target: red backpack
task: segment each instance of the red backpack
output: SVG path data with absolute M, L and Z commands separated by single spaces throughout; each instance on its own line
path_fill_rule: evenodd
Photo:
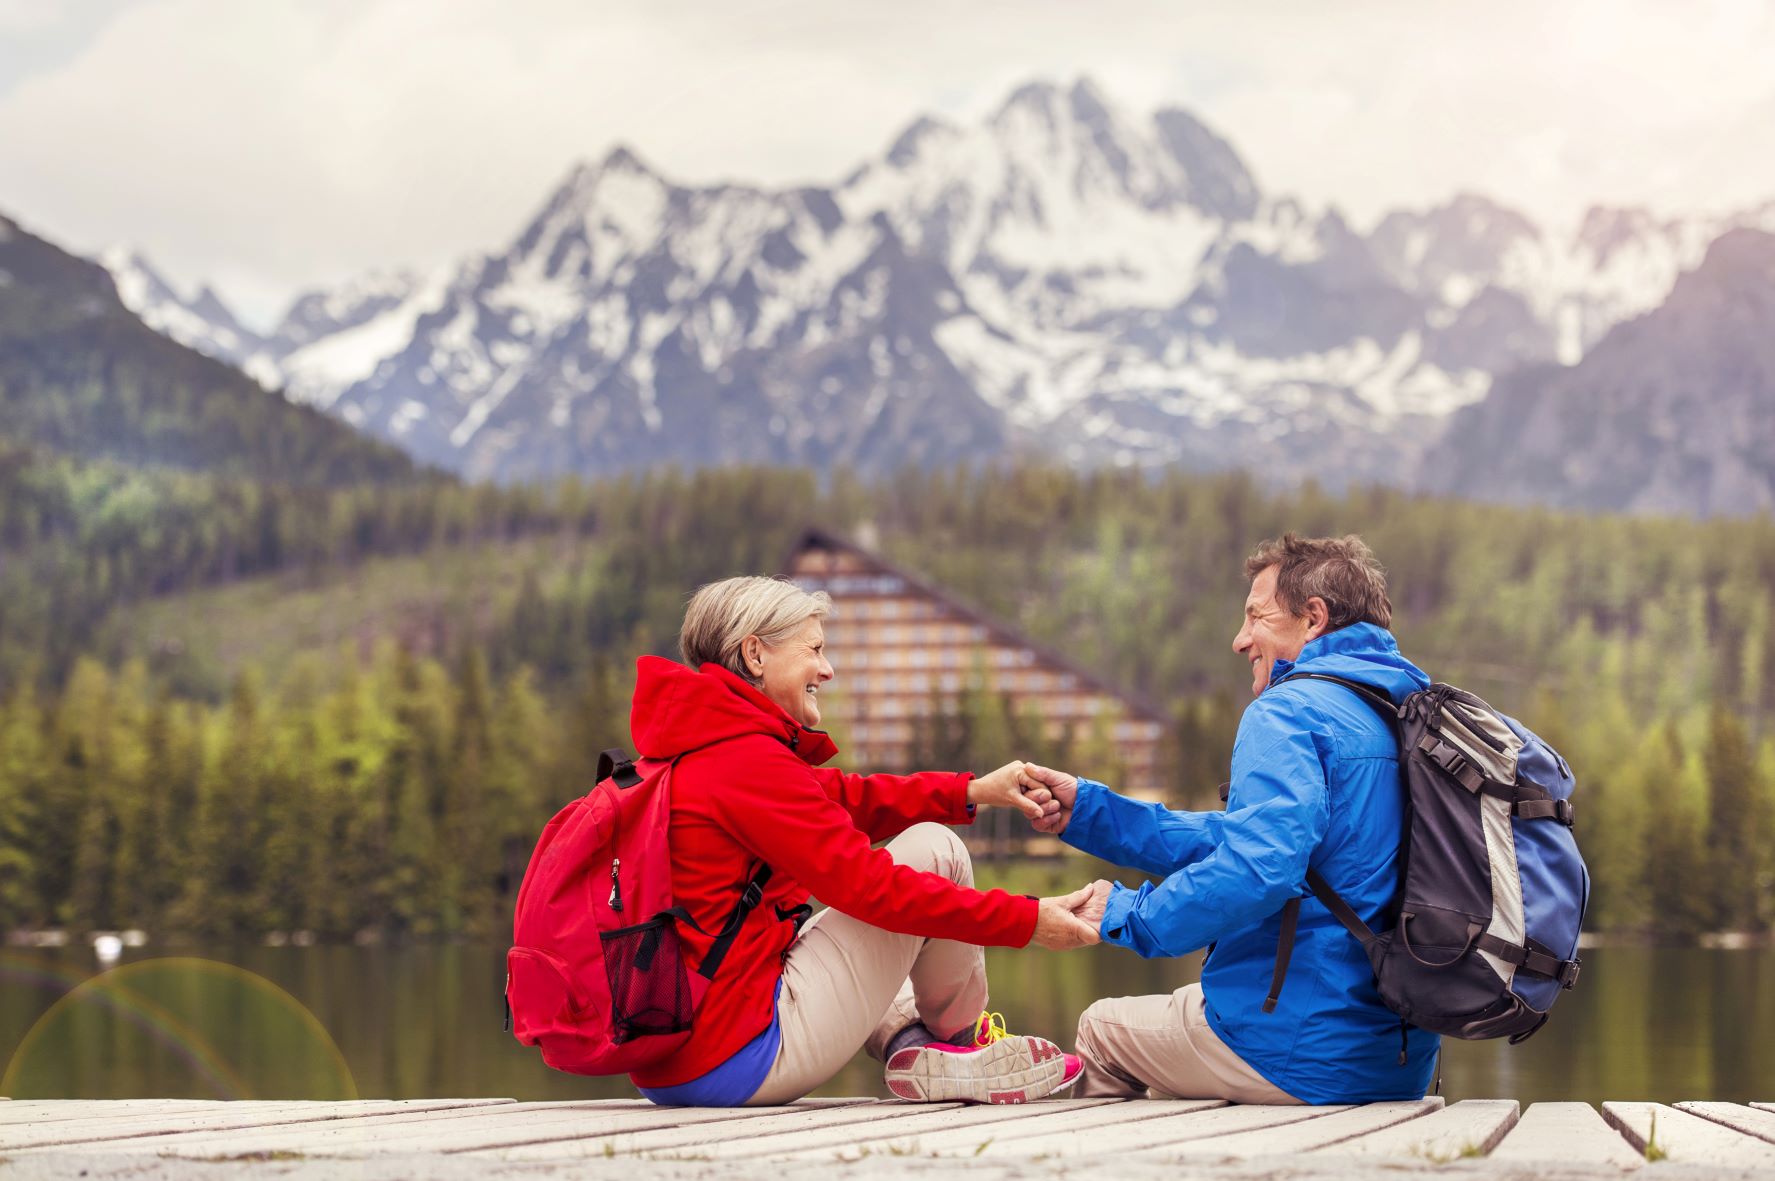
M 585 1075 L 628 1074 L 668 1058 L 689 1039 L 693 1016 L 747 916 L 759 905 L 772 870 L 766 864 L 754 872 L 698 968 L 688 971 L 677 924 L 703 930 L 673 899 L 668 838 L 672 760 L 633 760 L 615 749 L 600 755 L 597 784 L 587 795 L 566 805 L 547 824 L 532 855 L 517 897 L 506 987 L 507 1028 L 523 1044 L 540 1046 L 544 1063 L 558 1070 Z

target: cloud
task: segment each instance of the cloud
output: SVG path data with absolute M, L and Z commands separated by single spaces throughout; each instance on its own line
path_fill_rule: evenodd
M 923 111 L 977 119 L 1027 78 L 1093 75 L 1115 99 L 1142 108 L 1175 102 L 1197 112 L 1241 150 L 1267 190 L 1338 203 L 1364 223 L 1391 206 L 1429 203 L 1465 189 L 1487 192 L 1547 220 L 1572 221 L 1590 201 L 1712 208 L 1775 196 L 1775 81 L 1763 67 L 1775 49 L 1775 20 L 1761 4 L 1730 0 L 1682 7 L 1646 0 L 1434 6 L 1391 0 L 1335 5 L 1306 0 L 1227 6 L 1117 0 L 978 0 L 969 6 L 910 0 L 891 6 L 766 0 L 750 3 L 677 0 L 254 0 L 143 0 L 108 15 L 79 51 L 0 90 L 0 207 L 75 248 L 137 243 L 180 279 L 211 281 L 263 318 L 300 288 L 378 266 L 435 265 L 507 242 L 570 165 L 624 141 L 671 176 L 688 181 L 832 182 Z M 36 10 L 0 0 L 0 26 Z

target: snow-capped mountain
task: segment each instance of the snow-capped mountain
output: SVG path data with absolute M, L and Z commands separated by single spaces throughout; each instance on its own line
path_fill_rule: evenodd
M 139 253 L 118 245 L 102 251 L 97 261 L 109 272 L 124 305 L 157 331 L 184 345 L 239 366 L 261 346 L 260 337 L 241 326 L 220 298 L 207 285 L 191 298 L 183 295 Z
M 306 293 L 295 301 L 276 329 L 242 364 L 249 373 L 270 388 L 282 388 L 291 399 L 330 408 L 340 392 L 410 340 L 418 317 L 438 303 L 449 275 L 422 277 L 409 272 L 374 272 L 331 290 Z
M 1656 309 L 1616 326 L 1574 367 L 1543 366 L 1503 376 L 1485 402 L 1460 412 L 1445 439 L 1430 453 L 1421 483 L 1430 489 L 1501 501 L 1554 503 L 1582 508 L 1732 516 L 1775 509 L 1775 234 L 1739 227 L 1717 238 Z
M 922 117 L 830 189 L 678 185 L 623 148 L 571 172 L 509 244 L 431 280 L 400 275 L 305 297 L 240 363 L 268 383 L 470 477 L 509 480 L 673 462 L 788 462 L 874 471 L 1027 452 L 1071 461 L 1247 467 L 1281 478 L 1404 480 L 1456 410 L 1485 398 L 1495 376 L 1525 366 L 1576 361 L 1616 323 L 1655 308 L 1711 241 L 1731 225 L 1775 223 L 1775 206 L 1740 217 L 1662 222 L 1630 211 L 1596 209 L 1568 242 L 1482 197 L 1463 196 L 1435 210 L 1395 212 L 1364 236 L 1334 211 L 1264 193 L 1231 144 L 1183 110 L 1132 114 L 1086 81 L 1022 86 L 986 119 L 966 127 Z
M 1501 292 L 1521 300 L 1538 322 L 1556 334 L 1558 361 L 1575 365 L 1614 325 L 1657 308 L 1671 292 L 1679 275 L 1698 266 L 1710 244 L 1732 228 L 1775 229 L 1775 201 L 1731 215 L 1706 215 L 1660 220 L 1642 210 L 1593 206 L 1570 239 L 1556 241 L 1520 214 L 1477 195 L 1463 195 L 1433 210 L 1393 212 L 1380 222 L 1370 239 L 1377 258 L 1393 280 L 1409 291 L 1430 294 L 1449 309 L 1464 308 L 1477 297 Z

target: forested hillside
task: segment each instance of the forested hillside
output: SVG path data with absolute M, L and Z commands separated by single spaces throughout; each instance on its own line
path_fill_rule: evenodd
M 363 437 L 344 424 L 264 390 L 239 371 L 156 334 L 122 305 L 110 275 L 99 265 L 75 257 L 0 217 L 0 436 L 77 456 L 299 484 L 327 485 L 412 480 L 416 467 L 402 452 Z
M 86 465 L 15 450 L 0 459 L 0 581 L 0 927 L 60 925 L 248 935 L 299 930 L 343 940 L 366 930 L 423 935 L 498 933 L 531 839 L 552 809 L 587 786 L 595 751 L 625 740 L 626 688 L 636 654 L 670 651 L 685 597 L 698 583 L 737 572 L 777 570 L 795 534 L 810 524 L 867 535 L 891 556 L 1174 710 L 1173 802 L 1208 807 L 1225 768 L 1246 679 L 1230 647 L 1245 589 L 1239 563 L 1257 539 L 1283 531 L 1361 531 L 1389 567 L 1402 647 L 1436 677 L 1466 685 L 1529 722 L 1565 753 L 1579 775 L 1579 833 L 1595 876 L 1592 926 L 1679 935 L 1719 928 L 1766 928 L 1775 917 L 1775 648 L 1766 589 L 1775 578 L 1775 522 L 1702 523 L 1484 508 L 1381 491 L 1271 493 L 1245 478 L 1077 474 L 1036 467 L 817 485 L 808 473 L 741 470 L 524 489 L 454 486 L 301 490 Z M 1047 748 L 1000 702 L 976 692 L 927 745 L 977 770 L 1015 753 L 1072 762 L 1092 754 Z M 86 630 L 51 627 L 66 602 L 84 605 Z

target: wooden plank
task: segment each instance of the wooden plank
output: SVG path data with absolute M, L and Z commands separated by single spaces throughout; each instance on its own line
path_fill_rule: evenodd
M 177 1111 L 197 1112 L 226 1106 L 224 1101 L 178 1100 L 138 1101 L 120 1100 L 98 1101 L 63 1100 L 34 1103 L 14 1100 L 0 1106 L 0 1127 L 29 1124 L 100 1118 L 119 1118 Z
M 248 1130 L 273 1125 L 299 1124 L 353 1118 L 382 1118 L 440 1110 L 459 1110 L 466 1107 L 499 1107 L 513 1105 L 507 1098 L 476 1100 L 392 1100 L 340 1103 L 308 1102 L 244 1102 L 220 1104 L 205 1110 L 123 1115 L 119 1118 L 92 1117 L 0 1130 L 0 1149 L 18 1149 L 57 1145 L 98 1145 L 142 1137 L 184 1133 Z
M 1516 1162 L 1552 1162 L 1606 1165 L 1624 1169 L 1637 1168 L 1645 1163 L 1643 1153 L 1636 1149 L 1589 1104 L 1581 1102 L 1544 1102 L 1532 1104 L 1488 1156 L 1490 1160 Z
M 817 1106 L 808 1099 L 789 1107 L 735 1109 L 733 1122 L 713 1122 L 632 1132 L 598 1133 L 576 1138 L 513 1145 L 509 1147 L 470 1150 L 473 1154 L 517 1161 L 635 1155 L 669 1149 L 694 1149 L 747 1136 L 761 1136 L 785 1133 L 813 1133 L 832 1127 L 858 1128 L 874 1121 L 908 1113 L 961 1108 L 959 1103 L 913 1104 L 902 1101 L 859 1098 L 843 1101 L 850 1106 Z
M 1189 1140 L 1164 1151 L 1187 1154 L 1238 1157 L 1303 1153 L 1426 1115 L 1442 1108 L 1443 1100 L 1438 1097 L 1416 1101 L 1384 1102 L 1333 1109 L 1324 1108 L 1308 1109 L 1326 1112 L 1322 1117 L 1293 1121 L 1281 1126 L 1243 1131 Z
M 77 1119 L 115 1118 L 181 1111 L 219 1110 L 237 1103 L 261 1101 L 183 1100 L 55 1100 L 27 1105 L 23 1100 L 0 1105 L 0 1126 L 10 1126 L 23 1123 L 60 1122 Z
M 80 1111 L 49 1109 L 33 1119 L 0 1119 L 0 1128 L 15 1128 L 23 1124 L 38 1126 L 79 1124 L 93 1126 L 104 1124 L 201 1117 L 234 1112 L 269 1112 L 305 1108 L 328 1109 L 349 1113 L 360 1113 L 377 1104 L 386 1105 L 389 1100 L 327 1102 L 291 1100 L 235 1100 L 175 1105 L 155 1109 L 138 1107 L 117 1102 L 103 1109 L 84 1107 Z
M 1312 1151 L 1327 1154 L 1406 1157 L 1440 1163 L 1487 1154 L 1519 1120 L 1520 1108 L 1516 1100 L 1466 1100 L 1411 1120 Z
M 1016 1137 L 995 1137 L 981 1154 L 997 1158 L 1066 1157 L 1156 1148 L 1199 1137 L 1314 1118 L 1332 1109 L 1295 1106 L 1230 1105 L 1220 1100 L 1156 1100 L 1143 1102 L 1165 1107 L 1167 1111 L 1115 1126 L 1113 1143 L 1088 1126 L 1050 1132 L 1033 1127 Z
M 749 1134 L 760 1118 L 799 1109 L 791 1107 L 729 1108 L 697 1109 L 651 1106 L 649 1115 L 630 1113 L 620 1122 L 611 1115 L 568 1111 L 528 1114 L 516 1120 L 503 1119 L 490 1112 L 488 1118 L 456 1118 L 445 1127 L 405 1129 L 376 1141 L 376 1152 L 470 1152 L 567 1141 L 599 1140 L 598 1156 L 604 1154 L 601 1144 L 623 1135 L 680 1134 L 709 1125 L 704 1139 L 715 1140 Z M 850 1108 L 874 1104 L 874 1099 L 861 1097 L 835 1101 L 830 1099 L 804 1100 L 803 1111 L 825 1113 L 835 1121 L 857 1118 L 846 1113 Z
M 1127 1124 L 1179 1114 L 1176 1101 L 1151 1100 L 1103 1100 L 1100 1107 L 1080 1105 L 1059 1111 L 1059 1105 L 1043 1102 L 1040 1127 L 1016 1125 L 1002 1128 L 967 1125 L 920 1135 L 917 1139 L 917 1150 L 925 1155 L 993 1156 L 1000 1157 L 1022 1155 L 1027 1144 L 1038 1136 L 1059 1139 L 1079 1133 L 1095 1138 L 1100 1150 L 1107 1137 L 1115 1137 L 1117 1144 L 1128 1132 Z
M 934 1110 L 931 1104 L 883 1105 L 862 1128 L 847 1125 L 802 1132 L 785 1132 L 753 1137 L 739 1137 L 690 1149 L 667 1149 L 645 1155 L 658 1160 L 687 1155 L 700 1159 L 734 1159 L 767 1156 L 803 1155 L 810 1151 L 823 1155 L 855 1146 L 861 1139 L 872 1142 L 913 1138 L 928 1131 L 948 1130 L 961 1122 L 983 1125 L 1040 1117 L 1042 1113 L 1088 1101 L 1043 1101 L 1034 1104 L 982 1105 Z
M 201 1133 L 128 1141 L 144 1150 L 172 1155 L 201 1157 L 284 1152 L 300 1153 L 306 1156 L 367 1156 L 384 1152 L 386 1146 L 416 1135 L 428 1146 L 465 1121 L 510 1129 L 534 1122 L 555 1126 L 546 1134 L 560 1135 L 561 1119 L 578 1119 L 575 1129 L 593 1126 L 621 1131 L 675 1126 L 690 1122 L 731 1119 L 736 1109 L 707 1109 L 664 1107 L 642 1102 L 616 1111 L 603 1104 L 550 1102 L 508 1105 L 495 1112 L 443 1111 L 427 1115 L 375 1120 L 343 1120 L 278 1129 L 251 1129 L 229 1133 Z
M 997 1109 L 974 1106 L 931 1118 L 922 1125 L 864 1129 L 868 1132 L 847 1143 L 811 1144 L 778 1154 L 779 1158 L 856 1161 L 872 1155 L 941 1155 L 944 1151 L 976 1155 L 992 1144 L 1016 1145 L 1030 1137 L 1061 1128 L 1103 1127 L 1119 1123 L 1127 1101 L 1107 1098 L 1071 1100 L 1052 1100 Z
M 1750 1106 L 1717 1102 L 1684 1102 L 1674 1105 L 1679 1109 L 1766 1141 L 1775 1142 L 1775 1110 L 1764 1110 Z
M 64 1151 L 71 1147 L 90 1153 L 156 1153 L 210 1155 L 221 1153 L 261 1151 L 259 1147 L 235 1147 L 265 1141 L 273 1143 L 262 1151 L 306 1151 L 303 1145 L 358 1134 L 373 1137 L 415 1122 L 433 1122 L 487 1109 L 514 1111 L 530 1106 L 505 1099 L 438 1099 L 434 1100 L 385 1101 L 389 1107 L 363 1111 L 326 1113 L 323 1117 L 274 1122 L 221 1119 L 212 1127 L 202 1123 L 119 1139 L 82 1141 L 75 1145 L 56 1145 L 53 1150 Z
M 1608 1102 L 1603 1105 L 1603 1116 L 1650 1160 L 1666 1159 L 1674 1162 L 1736 1167 L 1775 1168 L 1775 1145 L 1668 1105 L 1642 1102 Z

